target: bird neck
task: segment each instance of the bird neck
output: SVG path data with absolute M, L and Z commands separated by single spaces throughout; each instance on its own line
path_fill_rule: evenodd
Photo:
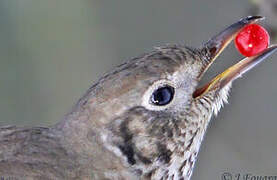
M 62 142 L 64 147 L 77 157 L 77 159 L 89 172 L 89 168 L 93 169 L 97 163 L 97 167 L 104 172 L 109 172 L 111 169 L 124 172 L 126 173 L 126 166 L 123 164 L 121 159 L 116 154 L 117 150 L 114 152 L 106 146 L 103 142 L 103 135 L 105 131 L 101 118 L 105 118 L 106 114 L 96 114 L 99 113 L 103 113 L 103 111 L 99 112 L 95 110 L 88 97 L 80 100 L 73 110 L 66 116 L 64 120 L 57 124 L 56 129 L 62 133 Z M 194 100 L 191 105 L 191 112 L 187 113 L 183 115 L 182 126 L 179 127 L 181 134 L 176 136 L 177 138 L 168 144 L 166 148 L 173 152 L 169 163 L 162 165 L 153 162 L 151 176 L 154 179 L 165 177 L 176 179 L 177 178 L 184 178 L 184 180 L 189 180 L 191 176 L 198 152 L 209 122 L 213 111 L 213 107 L 208 105 L 215 99 L 210 96 L 199 98 Z M 134 164 L 133 170 L 137 169 Z M 101 174 L 101 170 L 97 172 Z M 143 169 L 150 169 L 146 167 Z
M 135 175 L 130 172 L 126 171 L 126 167 L 123 166 L 120 158 L 119 158 L 104 147 L 103 144 L 102 137 L 103 131 L 101 118 L 105 116 L 97 113 L 97 111 L 93 108 L 97 106 L 95 106 L 90 103 L 90 101 L 95 100 L 91 97 L 85 95 L 77 104 L 70 113 L 68 113 L 62 121 L 57 124 L 54 128 L 62 134 L 61 142 L 63 147 L 68 151 L 68 153 L 73 155 L 78 163 L 82 168 L 82 173 L 89 177 L 93 176 L 99 179 L 107 179 L 107 172 L 115 173 L 118 175 L 116 179 L 135 179 Z M 108 178 L 113 180 L 114 178 Z
M 152 174 L 153 179 L 161 179 L 162 177 L 166 177 L 166 179 L 180 179 L 189 180 L 191 177 L 200 147 L 209 123 L 213 112 L 213 107 L 208 105 L 213 101 L 212 96 L 199 98 L 194 100 L 191 105 L 191 110 L 188 114 L 180 115 L 180 118 L 182 123 L 178 124 L 179 132 L 173 136 L 178 137 L 172 142 L 172 145 L 168 144 L 168 147 L 173 147 L 171 151 L 173 152 L 169 163 L 163 165 L 163 168 L 158 168 L 153 175 Z
M 89 119 L 88 108 L 82 107 L 78 104 L 73 108 L 71 112 L 67 114 L 63 120 L 59 122 L 55 125 L 54 129 L 62 134 L 62 141 L 64 145 L 67 149 L 71 151 L 71 153 L 81 154 L 85 153 L 86 149 L 87 149 L 86 144 L 88 142 L 84 142 L 87 138 L 89 131 L 88 121 Z

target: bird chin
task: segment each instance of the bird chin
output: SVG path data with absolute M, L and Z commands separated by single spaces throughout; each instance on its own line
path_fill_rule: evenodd
M 228 103 L 228 99 L 231 87 L 232 87 L 232 82 L 229 83 L 217 93 L 216 94 L 216 95 L 214 99 L 213 108 L 213 112 L 215 116 L 217 116 L 221 108 L 223 108 L 223 107 L 226 102 L 226 104 Z

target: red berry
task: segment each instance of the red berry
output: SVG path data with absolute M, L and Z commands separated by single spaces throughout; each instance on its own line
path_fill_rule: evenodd
M 250 24 L 243 28 L 237 35 L 235 39 L 235 44 L 239 52 L 243 55 L 247 57 L 253 56 L 256 55 L 264 50 L 268 47 L 270 38 L 268 32 L 261 26 L 257 24 Z

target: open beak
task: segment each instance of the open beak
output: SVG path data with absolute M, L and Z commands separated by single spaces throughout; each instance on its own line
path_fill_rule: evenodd
M 246 58 L 240 61 L 226 70 L 222 73 L 218 75 L 213 79 L 200 88 L 196 89 L 193 95 L 194 98 L 201 96 L 212 90 L 219 90 L 223 88 L 228 84 L 242 75 L 251 69 L 264 60 L 270 55 L 274 53 L 277 49 L 277 45 L 273 45 L 258 54 L 258 55 Z M 221 53 L 230 42 L 234 39 L 238 32 L 247 25 L 255 22 L 264 18 L 260 16 L 250 16 L 245 18 L 244 18 L 228 27 L 220 33 L 208 41 L 201 49 L 206 54 L 207 58 L 205 62 L 206 63 L 203 70 L 199 76 L 199 80 L 214 61 Z

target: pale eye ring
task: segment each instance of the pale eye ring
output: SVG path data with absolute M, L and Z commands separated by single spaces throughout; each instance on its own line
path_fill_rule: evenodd
M 169 104 L 172 100 L 174 96 L 175 90 L 174 92 L 174 88 L 168 85 L 160 87 L 153 92 L 151 96 L 150 100 L 153 105 L 159 106 L 163 106 Z

